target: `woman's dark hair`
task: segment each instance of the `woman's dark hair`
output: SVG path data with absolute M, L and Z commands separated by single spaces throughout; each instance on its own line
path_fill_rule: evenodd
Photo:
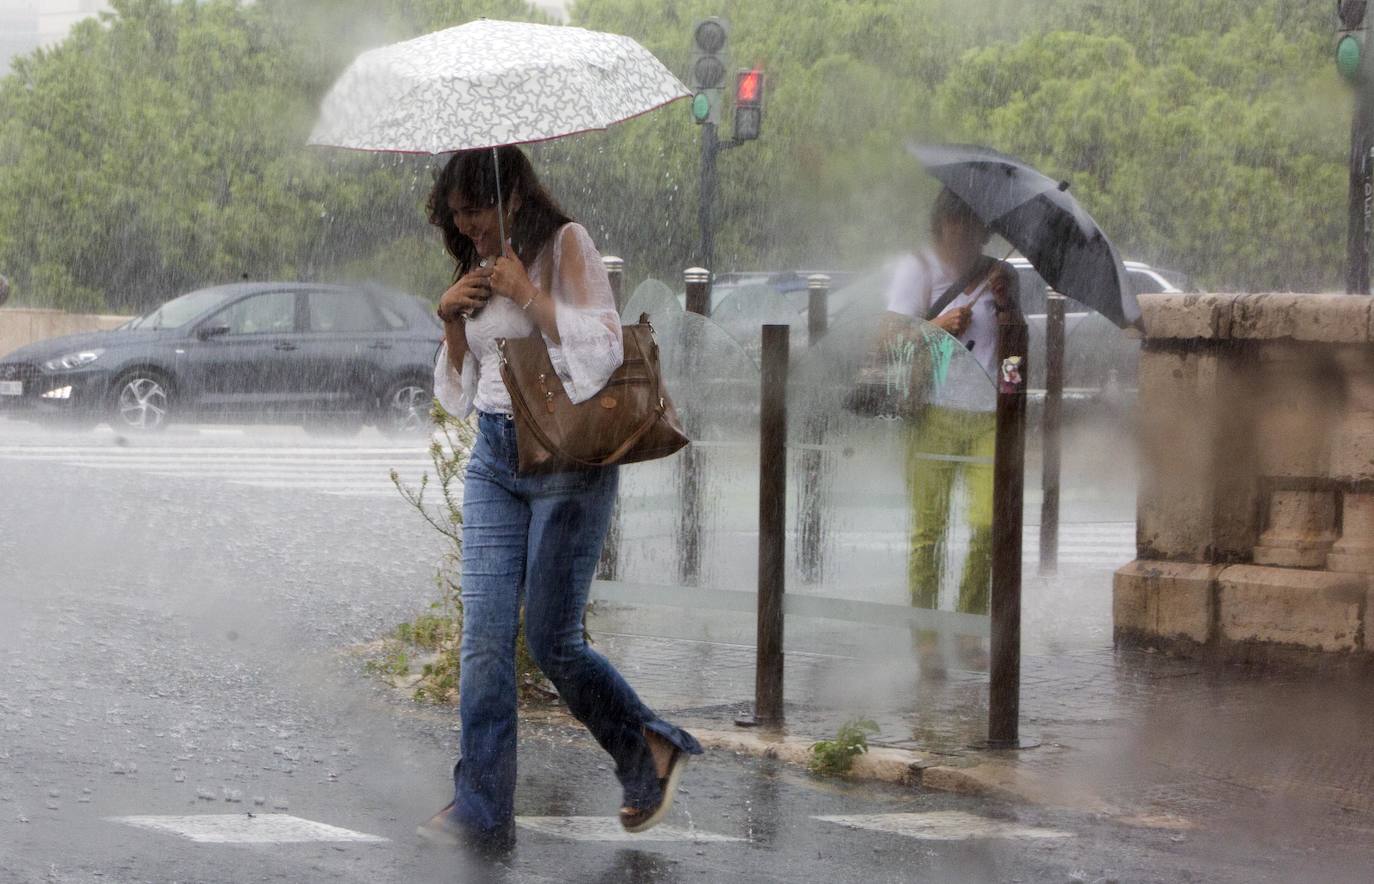
M 991 237 L 991 232 L 968 204 L 948 188 L 942 188 L 936 199 L 931 215 L 931 233 L 938 238 L 945 224 L 953 223 L 962 226 L 976 226 L 984 229 L 984 245 Z
M 519 208 L 506 231 L 521 262 L 528 266 L 558 229 L 571 221 L 541 184 L 524 152 L 515 146 L 502 146 L 495 150 L 496 161 L 490 148 L 461 151 L 453 155 L 436 177 L 426 205 L 430 223 L 441 229 L 446 249 L 456 262 L 455 279 L 478 265 L 479 257 L 471 241 L 457 229 L 448 199 L 456 191 L 466 201 L 477 207 L 493 207 L 497 205 L 496 167 L 499 162 L 500 190 L 505 205 L 509 206 L 512 196 L 519 195 Z

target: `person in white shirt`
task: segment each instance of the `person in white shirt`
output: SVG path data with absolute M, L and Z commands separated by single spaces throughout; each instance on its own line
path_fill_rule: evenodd
M 887 292 L 884 337 L 889 342 L 900 336 L 922 336 L 921 319 L 952 335 L 973 357 L 946 358 L 926 402 L 917 411 L 909 438 L 906 473 L 912 517 L 908 576 L 912 605 L 936 609 L 946 552 L 951 493 L 960 477 L 965 483 L 968 519 L 972 536 L 961 579 L 956 610 L 971 613 L 986 613 L 991 576 L 991 532 L 997 362 L 998 310 L 1015 308 L 1016 276 L 1010 265 L 983 256 L 991 232 L 962 200 L 946 188 L 938 196 L 932 212 L 930 245 L 899 260 Z M 929 316 L 956 284 L 960 287 L 934 317 Z
M 418 829 L 422 838 L 501 852 L 513 845 L 517 714 L 515 652 L 523 600 L 525 637 L 531 655 L 575 715 L 613 759 L 623 791 L 620 821 L 632 833 L 651 827 L 665 816 L 687 756 L 703 751 L 695 738 L 650 711 L 612 665 L 584 642 L 582 616 L 617 492 L 617 466 L 520 476 L 512 400 L 501 376 L 497 340 L 541 334 L 570 400 L 583 402 L 598 394 L 624 359 L 621 328 L 606 270 L 586 229 L 566 215 L 542 186 L 522 150 L 510 147 L 456 153 L 437 178 L 429 200 L 430 222 L 439 228 L 456 266 L 456 279 L 437 306 L 446 334 L 435 367 L 435 396 L 448 413 L 464 418 L 476 410 L 478 433 L 464 480 L 461 591 L 463 609 L 460 676 L 461 759 L 454 769 L 453 800 Z M 508 241 L 502 242 L 502 210 Z

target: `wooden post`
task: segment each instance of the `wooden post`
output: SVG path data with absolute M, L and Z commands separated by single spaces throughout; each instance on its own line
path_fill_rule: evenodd
M 1042 418 L 1042 501 L 1039 552 L 1039 572 L 1042 576 L 1057 573 L 1060 497 L 1062 405 L 1064 380 L 1065 332 L 1065 297 L 1051 291 L 1047 296 L 1046 339 L 1046 390 Z
M 989 697 L 988 745 L 992 748 L 1017 748 L 1021 746 L 1019 735 L 1019 680 L 1025 420 L 1027 365 L 1027 333 L 1025 321 L 1018 308 L 1000 310 L 998 317 L 998 361 L 995 462 L 994 473 L 993 561 L 991 596 L 991 657 Z
M 760 425 L 760 484 L 756 694 L 753 724 L 778 727 L 783 721 L 784 649 L 785 538 L 787 431 L 787 385 L 790 328 L 785 325 L 764 325 L 763 331 Z

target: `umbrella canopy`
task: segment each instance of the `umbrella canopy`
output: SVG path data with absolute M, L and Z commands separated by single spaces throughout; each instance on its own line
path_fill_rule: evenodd
M 968 204 L 986 225 L 1018 249 L 1054 290 L 1097 311 L 1122 328 L 1137 323 L 1141 310 L 1128 282 L 1119 253 L 1092 218 L 1068 191 L 1067 182 L 1057 182 L 1011 156 L 983 147 L 963 145 L 911 145 L 907 147 L 929 173 Z
M 689 95 L 683 84 L 648 51 L 628 37 L 563 26 L 480 20 L 362 53 L 340 77 L 323 100 L 320 118 L 309 140 L 311 144 L 364 150 L 433 154 L 475 148 L 534 142 L 606 127 Z

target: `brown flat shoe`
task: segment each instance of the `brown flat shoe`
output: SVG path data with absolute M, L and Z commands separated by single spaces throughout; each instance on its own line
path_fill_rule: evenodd
M 658 805 L 648 808 L 621 807 L 619 817 L 622 826 L 627 832 L 634 833 L 644 832 L 661 822 L 670 809 L 684 769 L 690 756 L 685 752 L 674 746 L 668 764 L 668 769 L 665 775 L 659 779 L 661 790 L 661 797 Z
M 454 820 L 450 814 L 455 804 L 451 802 L 416 829 L 417 836 L 432 844 L 465 849 L 477 855 L 487 857 L 497 857 L 509 852 L 514 846 L 514 831 L 485 836 L 468 831 Z

